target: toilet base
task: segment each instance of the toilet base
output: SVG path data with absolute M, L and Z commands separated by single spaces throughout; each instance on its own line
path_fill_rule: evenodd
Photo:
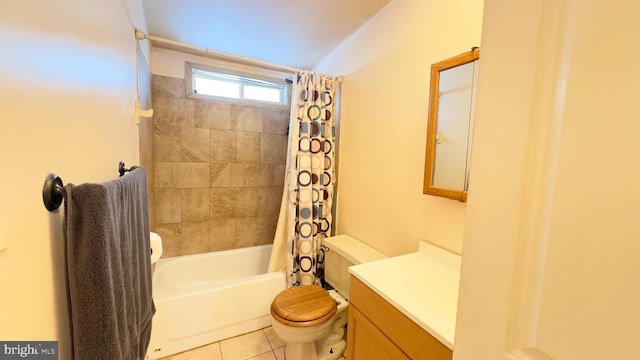
M 288 360 L 339 360 L 344 359 L 343 354 L 346 348 L 346 340 L 341 340 L 327 348 L 319 349 L 319 352 L 314 343 L 306 343 L 302 344 L 298 343 L 290 343 L 285 346 L 285 358 Z
M 319 348 L 318 354 L 317 356 L 317 360 L 337 360 L 344 359 L 343 355 L 346 348 L 346 342 L 343 338 L 329 346 L 323 348 Z
M 315 342 L 310 342 L 308 343 L 288 343 L 285 348 L 285 359 L 290 360 L 318 360 L 317 351 L 316 352 Z
M 318 352 L 317 360 L 337 360 L 344 359 L 343 355 L 346 348 L 346 335 L 345 328 L 348 317 L 348 310 L 345 308 L 337 314 L 334 320 L 330 331 L 328 335 L 316 341 L 316 348 Z

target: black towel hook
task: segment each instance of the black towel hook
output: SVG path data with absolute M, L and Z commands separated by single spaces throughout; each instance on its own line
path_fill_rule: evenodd
M 125 167 L 125 163 L 122 161 L 120 161 L 119 164 L 119 173 L 121 178 L 126 172 L 132 171 L 131 170 L 133 169 L 127 168 Z
M 64 198 L 63 189 L 63 182 L 61 178 L 55 174 L 52 173 L 47 176 L 42 191 L 43 201 L 48 211 L 52 212 L 58 209 L 62 203 Z

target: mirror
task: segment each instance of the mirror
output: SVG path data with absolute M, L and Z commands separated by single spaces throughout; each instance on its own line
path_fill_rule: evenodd
M 431 65 L 430 97 L 427 134 L 423 193 L 463 201 L 467 199 L 468 169 L 473 129 L 473 121 L 479 57 L 480 48 L 472 48 L 472 50 L 446 60 Z

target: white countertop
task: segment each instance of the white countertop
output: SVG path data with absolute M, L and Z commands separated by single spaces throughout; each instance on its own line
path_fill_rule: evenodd
M 353 266 L 349 268 L 350 272 L 400 311 L 449 348 L 453 349 L 457 308 L 460 272 L 460 256 L 425 242 L 421 242 L 418 252 L 385 259 Z

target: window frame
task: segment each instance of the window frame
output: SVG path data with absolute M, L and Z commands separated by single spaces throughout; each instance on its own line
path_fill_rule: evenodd
M 269 106 L 277 108 L 287 108 L 290 106 L 291 86 L 284 78 L 279 78 L 266 76 L 259 74 L 246 72 L 208 65 L 189 62 L 185 62 L 186 97 L 190 98 L 194 98 L 206 100 L 213 100 L 246 106 Z M 258 82 L 265 82 L 283 86 L 282 102 L 275 102 L 246 98 L 242 97 L 238 98 L 233 98 L 222 96 L 204 94 L 200 94 L 194 91 L 194 70 L 202 72 L 208 72 L 248 79 L 244 82 L 240 78 L 239 83 L 241 84 L 240 95 L 242 96 L 244 92 L 242 87 L 245 85 L 252 85 L 251 80 Z

